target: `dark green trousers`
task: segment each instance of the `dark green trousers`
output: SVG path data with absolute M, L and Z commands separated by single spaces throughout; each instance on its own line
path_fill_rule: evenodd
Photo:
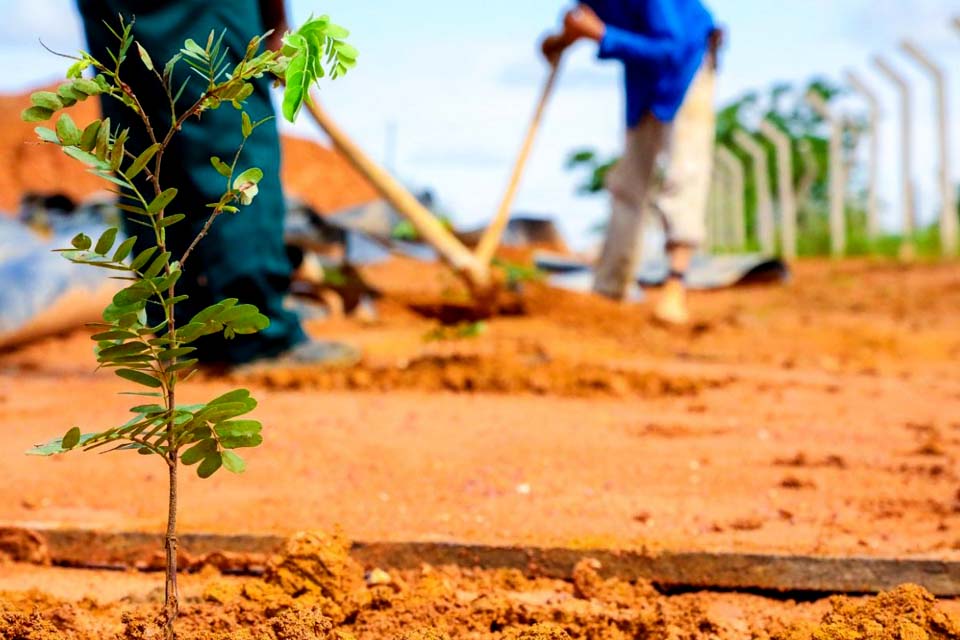
M 178 306 L 177 323 L 184 323 L 196 312 L 226 297 L 256 305 L 271 320 L 270 328 L 258 334 L 228 341 L 217 335 L 197 341 L 199 358 L 207 362 L 240 363 L 277 354 L 307 339 L 296 316 L 282 306 L 283 297 L 289 286 L 291 268 L 283 244 L 284 199 L 280 182 L 280 145 L 275 121 L 260 126 L 247 142 L 237 169 L 257 166 L 265 173 L 253 204 L 240 208 L 240 213 L 220 215 L 190 258 L 177 290 L 191 298 Z M 159 69 L 191 38 L 203 46 L 210 32 L 225 33 L 224 42 L 231 67 L 240 60 L 250 39 L 266 31 L 257 0 L 78 0 L 91 55 L 110 65 L 108 50 L 116 52 L 117 42 L 104 23 L 118 30 L 118 14 L 135 21 L 133 33 Z M 210 210 L 205 205 L 217 202 L 226 188 L 226 180 L 211 167 L 210 156 L 218 156 L 229 163 L 241 142 L 241 113 L 228 104 L 186 122 L 164 157 L 161 178 L 163 188 L 176 187 L 179 193 L 167 213 L 185 213 L 188 219 L 169 228 L 166 240 L 175 260 L 179 257 L 204 225 Z M 121 71 L 121 78 L 135 90 L 159 138 L 170 128 L 171 116 L 168 101 L 156 76 L 145 68 L 133 47 Z M 136 114 L 113 98 L 103 97 L 103 111 L 113 124 L 131 128 L 131 138 L 126 147 L 136 153 L 150 145 L 144 125 Z M 274 115 L 269 93 L 270 79 L 258 81 L 244 108 L 254 121 Z M 177 105 L 178 113 L 192 105 L 205 87 L 203 80 L 181 62 L 174 73 L 174 89 L 186 78 L 194 75 Z M 140 238 L 138 250 L 153 243 L 152 231 L 127 222 L 125 231 Z M 146 194 L 154 191 L 143 183 Z

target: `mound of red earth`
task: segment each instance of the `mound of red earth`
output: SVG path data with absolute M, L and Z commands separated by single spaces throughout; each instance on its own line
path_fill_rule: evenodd
M 30 105 L 29 94 L 0 96 L 0 212 L 15 212 L 23 195 L 30 192 L 42 194 L 64 193 L 77 201 L 104 189 L 108 185 L 86 171 L 81 164 L 65 155 L 54 145 L 40 143 L 33 131 L 37 124 L 20 121 L 20 112 Z M 283 135 L 283 179 L 288 195 L 300 197 L 320 212 L 331 212 L 372 201 L 377 197 L 374 189 L 341 155 L 329 148 L 308 140 Z M 77 123 L 82 125 L 100 116 L 98 100 L 87 100 L 67 110 Z
M 742 595 L 700 593 L 666 596 L 644 581 L 631 582 L 600 576 L 598 562 L 584 559 L 567 581 L 528 577 L 514 569 L 491 570 L 433 567 L 389 572 L 374 568 L 367 572 L 349 556 L 349 542 L 340 535 L 301 533 L 290 540 L 284 553 L 272 561 L 264 578 L 222 578 L 211 570 L 200 576 L 206 583 L 183 593 L 177 636 L 183 640 L 460 640 L 544 640 L 649 638 L 653 640 L 758 638 L 764 640 L 943 640 L 960 637 L 959 621 L 945 612 L 933 597 L 919 586 L 907 585 L 870 599 L 833 598 L 825 615 L 815 616 L 809 605 Z M 0 593 L 0 640 L 102 639 L 151 640 L 163 637 L 158 621 L 161 592 L 104 603 L 89 597 L 68 602 L 37 590 Z

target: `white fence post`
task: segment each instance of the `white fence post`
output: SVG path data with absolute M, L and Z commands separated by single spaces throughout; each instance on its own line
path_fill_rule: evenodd
M 760 132 L 774 144 L 777 156 L 778 186 L 778 202 L 780 214 L 781 234 L 781 250 L 784 257 L 789 260 L 795 259 L 797 255 L 797 207 L 796 196 L 793 181 L 793 164 L 791 139 L 785 132 L 772 122 L 765 120 L 760 123 Z
M 880 56 L 875 56 L 874 61 L 875 65 L 886 78 L 897 87 L 901 101 L 901 153 L 901 176 L 903 231 L 907 245 L 912 247 L 914 234 L 916 227 L 916 214 L 913 178 L 912 145 L 913 134 L 912 123 L 912 92 L 908 81 Z
M 870 141 L 868 156 L 867 229 L 868 238 L 872 241 L 876 240 L 879 235 L 879 199 L 878 192 L 880 148 L 879 126 L 882 115 L 882 110 L 880 100 L 874 91 L 852 71 L 847 71 L 847 81 L 851 86 L 867 103 L 869 107 L 869 115 L 868 126 Z
M 719 145 L 716 150 L 717 161 L 719 166 L 723 166 L 730 179 L 730 187 L 728 193 L 729 202 L 725 209 L 725 214 L 730 232 L 731 247 L 742 251 L 746 245 L 745 192 L 745 173 L 743 165 L 739 158 L 726 146 Z
M 915 44 L 905 40 L 902 44 L 903 51 L 914 61 L 929 73 L 934 82 L 936 101 L 936 109 L 939 143 L 939 176 L 941 195 L 940 229 L 941 249 L 944 255 L 956 256 L 958 248 L 957 204 L 951 177 L 950 136 L 948 117 L 946 75 L 943 69 Z
M 775 224 L 769 179 L 769 169 L 766 149 L 751 135 L 741 129 L 734 131 L 734 142 L 751 156 L 754 174 L 754 179 L 757 196 L 757 227 L 759 244 L 762 252 L 768 255 L 773 255 L 776 251 Z
M 826 101 L 819 93 L 811 92 L 806 95 L 807 101 L 813 108 L 827 123 L 830 129 L 830 154 L 829 162 L 830 204 L 829 219 L 831 250 L 831 256 L 838 257 L 844 255 L 846 248 L 846 225 L 845 216 L 846 182 L 843 154 L 843 124 L 842 119 L 835 117 Z

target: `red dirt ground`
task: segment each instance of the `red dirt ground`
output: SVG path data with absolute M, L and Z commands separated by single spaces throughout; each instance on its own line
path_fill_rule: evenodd
M 181 615 L 177 625 L 180 640 L 247 640 L 368 639 L 424 640 L 497 638 L 535 640 L 648 638 L 652 640 L 708 639 L 841 640 L 947 640 L 960 636 L 960 608 L 955 600 L 938 603 L 919 587 L 907 585 L 871 599 L 836 598 L 802 603 L 741 594 L 697 593 L 663 596 L 645 582 L 631 583 L 599 577 L 597 561 L 583 560 L 566 581 L 527 578 L 515 570 L 485 571 L 424 566 L 415 571 L 389 572 L 374 568 L 367 572 L 347 556 L 341 537 L 302 533 L 289 542 L 286 553 L 272 562 L 263 579 L 221 578 L 214 570 L 181 578 Z M 157 574 L 82 571 L 7 565 L 0 574 L 0 637 L 4 640 L 89 640 L 107 638 L 138 640 L 160 637 L 154 623 L 163 598 Z
M 436 294 L 450 285 L 448 274 L 397 261 L 366 274 L 389 294 L 378 323 L 343 320 L 313 325 L 314 334 L 360 344 L 367 354 L 365 364 L 348 374 L 276 374 L 246 380 L 258 398 L 267 441 L 249 455 L 249 471 L 241 478 L 224 473 L 205 483 L 192 476 L 184 481 L 180 523 L 185 531 L 288 533 L 339 524 L 358 540 L 449 540 L 611 547 L 737 550 L 829 554 L 900 555 L 960 558 L 957 456 L 960 452 L 960 273 L 955 265 L 900 266 L 889 263 L 800 263 L 793 285 L 695 295 L 693 303 L 702 325 L 676 333 L 652 326 L 646 307 L 622 307 L 586 297 L 530 287 L 524 298 L 527 316 L 493 319 L 478 339 L 425 341 L 435 325 L 403 309 L 404 296 Z M 113 393 L 125 387 L 111 375 L 91 373 L 90 343 L 81 332 L 0 356 L 0 459 L 6 481 L 0 485 L 0 522 L 160 531 L 163 525 L 166 487 L 163 468 L 123 454 L 71 456 L 42 460 L 21 455 L 26 448 L 77 423 L 99 427 L 120 423 L 129 401 Z M 206 377 L 187 391 L 187 400 L 210 398 L 238 381 Z

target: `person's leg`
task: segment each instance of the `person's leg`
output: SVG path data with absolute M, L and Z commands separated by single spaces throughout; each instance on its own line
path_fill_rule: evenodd
M 649 193 L 657 160 L 668 126 L 658 121 L 651 114 L 627 134 L 626 146 L 622 158 L 607 176 L 606 185 L 612 200 L 611 214 L 606 231 L 604 243 L 596 266 L 594 292 L 618 300 L 625 298 L 634 279 L 641 246 L 644 210 L 649 199 Z
M 239 336 L 230 342 L 217 335 L 197 341 L 198 357 L 207 362 L 237 363 L 279 354 L 307 340 L 296 316 L 282 306 L 292 271 L 283 244 L 284 201 L 280 179 L 279 134 L 273 121 L 259 128 L 247 142 L 240 160 L 240 168 L 259 167 L 264 173 L 257 199 L 234 215 L 221 215 L 192 255 L 177 288 L 191 298 L 178 306 L 177 320 L 182 323 L 207 306 L 230 296 L 259 307 L 272 323 L 260 334 Z M 224 33 L 224 46 L 228 48 L 228 62 L 237 62 L 251 38 L 265 30 L 257 0 L 238 0 L 229 4 L 191 0 L 161 3 L 144 0 L 79 0 L 91 53 L 102 60 L 109 60 L 107 52 L 118 45 L 104 22 L 116 29 L 120 12 L 128 19 L 135 14 L 134 36 L 160 65 L 175 55 L 188 37 L 203 43 L 211 31 Z M 165 186 L 179 189 L 171 208 L 188 216 L 184 221 L 167 229 L 167 244 L 175 258 L 182 254 L 207 220 L 207 203 L 218 201 L 228 185 L 210 164 L 210 157 L 231 158 L 242 141 L 239 112 L 227 106 L 186 122 L 165 155 L 162 179 Z M 129 56 L 123 67 L 124 80 L 133 87 L 156 129 L 165 134 L 170 122 L 169 105 L 155 76 L 147 71 L 137 56 Z M 114 126 L 130 127 L 129 149 L 136 151 L 150 144 L 139 118 L 116 100 L 105 98 L 101 105 Z M 254 121 L 273 116 L 267 77 L 254 82 L 255 90 L 244 107 Z M 177 107 L 185 108 L 195 99 L 202 83 L 193 79 Z M 174 87 L 193 72 L 182 63 L 174 73 Z M 129 234 L 143 236 L 143 228 L 127 223 L 125 228 Z M 149 193 L 150 186 L 142 181 L 140 186 Z
M 659 320 L 672 324 L 686 324 L 690 317 L 684 280 L 694 253 L 703 242 L 706 234 L 706 211 L 711 178 L 715 132 L 715 112 L 713 103 L 715 75 L 712 63 L 707 61 L 696 77 L 677 116 L 667 148 L 668 158 L 665 171 L 663 188 L 656 197 L 655 207 L 663 218 L 666 236 L 666 250 L 670 271 L 654 313 Z

